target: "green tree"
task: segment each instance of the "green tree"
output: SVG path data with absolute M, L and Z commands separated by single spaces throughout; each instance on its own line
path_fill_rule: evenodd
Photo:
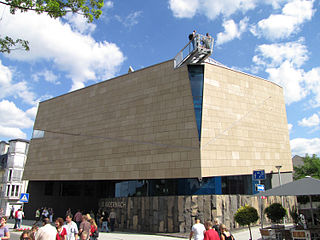
M 69 12 L 83 15 L 90 23 L 94 20 L 99 18 L 102 12 L 101 9 L 104 4 L 104 0 L 33 0 L 0 0 L 0 4 L 6 5 L 10 7 L 10 13 L 14 14 L 18 11 L 25 12 L 29 11 L 33 11 L 39 14 L 46 14 L 53 18 L 59 18 L 65 16 Z M 10 53 L 10 51 L 17 48 L 21 48 L 25 50 L 29 50 L 28 40 L 18 39 L 15 40 L 8 36 L 0 37 L 0 52 L 5 53 Z
M 280 222 L 287 214 L 287 212 L 285 208 L 279 203 L 274 203 L 272 204 L 266 208 L 264 212 L 271 221 L 273 223 L 280 223 Z
M 294 167 L 294 178 L 295 180 L 303 178 L 307 176 L 310 176 L 315 178 L 320 179 L 320 158 L 316 156 L 318 155 L 313 154 L 311 158 L 307 153 L 306 155 L 303 159 L 304 164 L 302 166 L 298 167 Z
M 238 209 L 234 216 L 235 221 L 240 225 L 242 226 L 246 226 L 247 224 L 249 231 L 250 235 L 250 239 L 252 239 L 252 234 L 250 226 L 251 224 L 256 223 L 259 218 L 257 210 L 254 207 L 246 205 Z

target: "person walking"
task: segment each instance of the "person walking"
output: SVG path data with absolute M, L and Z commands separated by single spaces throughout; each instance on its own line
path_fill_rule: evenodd
M 66 218 L 66 224 L 64 226 L 66 230 L 67 234 L 66 240 L 78 240 L 78 229 L 77 224 L 73 221 L 72 220 L 72 215 L 67 215 Z
M 213 223 L 210 221 L 206 221 L 204 225 L 205 225 L 206 230 L 204 234 L 204 240 L 220 240 L 220 238 L 218 232 L 213 229 L 212 226 L 213 228 Z
M 89 221 L 91 225 L 90 234 L 90 240 L 98 240 L 96 239 L 100 236 L 99 235 L 98 227 L 94 219 L 92 219 L 94 218 L 90 219 L 90 221 Z
M 217 218 L 215 218 L 213 223 L 213 227 L 212 228 L 218 232 L 220 238 L 221 234 L 220 230 L 219 219 Z
M 234 240 L 234 237 L 233 236 L 228 230 L 224 224 L 221 224 L 220 226 L 221 236 L 221 240 Z
M 35 240 L 56 240 L 57 231 L 56 228 L 51 225 L 50 222 L 49 218 L 45 217 L 47 218 L 43 218 L 43 226 L 36 232 L 35 236 Z
M 6 226 L 7 222 L 7 217 L 3 216 L 2 216 L 0 220 L 0 239 L 3 240 L 10 239 L 10 233 L 8 227 Z
M 37 224 L 40 220 L 40 209 L 38 208 L 35 213 L 35 223 L 33 225 Z
M 109 220 L 107 213 L 103 211 L 101 217 L 101 222 L 102 222 L 101 226 L 102 224 L 101 228 L 101 232 L 103 232 L 105 229 L 105 232 L 109 232 L 108 225 L 108 218 Z
M 56 230 L 57 228 L 56 240 L 66 240 L 66 236 L 67 234 L 66 230 L 63 225 L 64 225 L 64 220 L 61 218 L 57 218 L 55 222 Z
M 91 225 L 88 221 L 88 217 L 85 215 L 83 215 L 82 218 L 82 222 L 80 224 L 79 235 L 81 236 L 81 240 L 87 240 L 89 237 L 91 226 Z M 84 237 L 85 236 L 87 237 Z
M 76 222 L 78 229 L 80 228 L 80 224 L 82 221 L 82 214 L 79 208 L 74 216 L 74 221 Z
M 17 226 L 19 230 L 21 227 L 22 220 L 24 216 L 24 211 L 23 213 L 22 208 L 20 208 L 17 213 Z
M 116 219 L 116 214 L 114 210 L 115 209 L 111 209 L 111 211 L 109 215 L 110 226 L 111 232 L 114 232 L 115 225 Z
M 206 230 L 205 227 L 200 221 L 199 217 L 195 217 L 195 223 L 192 227 L 192 229 L 189 236 L 189 240 L 191 240 L 193 236 L 195 240 L 203 240 L 204 238 L 204 234 Z

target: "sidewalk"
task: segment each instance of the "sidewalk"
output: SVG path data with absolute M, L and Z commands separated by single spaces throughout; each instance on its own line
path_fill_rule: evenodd
M 158 239 L 169 240 L 175 240 L 188 239 L 190 233 L 159 233 L 153 234 L 129 232 L 117 232 L 109 233 L 99 232 L 99 240 L 137 240 L 135 239 L 144 240 Z M 236 240 L 249 240 L 249 232 L 248 228 L 244 228 L 233 232 L 233 234 Z M 8 226 L 10 230 L 12 235 L 12 239 L 19 239 L 16 237 L 20 236 L 21 232 L 17 232 L 13 231 L 14 220 L 10 219 L 8 222 Z M 252 232 L 253 240 L 257 240 L 261 239 L 259 230 L 260 226 L 252 227 Z M 22 225 L 22 229 L 27 228 L 31 228 L 35 220 L 23 220 Z

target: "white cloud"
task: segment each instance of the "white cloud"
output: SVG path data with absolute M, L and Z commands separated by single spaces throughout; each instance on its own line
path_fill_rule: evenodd
M 58 81 L 58 76 L 51 71 L 50 71 L 46 69 L 46 70 L 39 72 L 36 73 L 32 75 L 32 77 L 34 80 L 34 81 L 38 82 L 39 80 L 39 78 L 43 77 L 45 81 L 50 82 L 48 83 L 52 83 L 56 85 L 60 84 L 62 83 Z
M 26 129 L 32 127 L 33 125 L 33 120 L 32 120 L 34 113 L 34 108 L 29 109 L 25 112 L 17 107 L 13 102 L 7 100 L 4 100 L 0 101 L 0 114 L 1 118 L 0 127 L 0 139 L 5 138 L 10 138 L 8 139 L 17 138 L 26 138 L 26 134 L 22 131 L 22 129 Z
M 64 17 L 66 19 L 71 26 L 73 30 L 73 31 L 77 31 L 81 33 L 82 34 L 88 33 L 92 33 L 95 30 L 96 26 L 96 25 L 92 23 L 88 23 L 86 17 L 85 19 L 82 15 L 69 13 Z
M 290 134 L 293 128 L 293 124 L 288 123 L 288 128 Z
M 57 19 L 53 19 L 43 14 L 39 15 L 31 12 L 25 13 L 17 12 L 14 16 L 7 12 L 2 21 L 2 25 L 1 34 L 5 35 L 9 35 L 14 38 L 20 38 L 29 40 L 31 49 L 30 52 L 24 52 L 15 51 L 6 57 L 22 61 L 34 62 L 46 60 L 53 64 L 56 69 L 66 72 L 68 77 L 72 80 L 73 84 L 71 89 L 76 89 L 84 86 L 88 80 L 99 81 L 107 79 L 114 76 L 125 59 L 122 53 L 116 44 L 110 43 L 105 41 L 101 42 L 97 42 L 89 35 L 82 34 L 78 31 L 74 31 L 69 23 L 64 23 Z
M 23 81 L 15 83 L 12 80 L 12 72 L 10 68 L 6 66 L 2 65 L 1 59 L 0 61 L 0 90 L 1 88 L 0 95 L 0 99 L 2 99 L 8 97 L 16 97 L 14 98 L 20 97 L 24 102 L 32 105 L 36 103 L 35 96 L 35 95 L 29 88 L 26 81 Z
M 273 40 L 282 39 L 286 38 L 299 31 L 302 24 L 307 21 L 311 20 L 312 17 L 315 11 L 313 8 L 313 4 L 314 0 L 294 0 L 287 3 L 283 8 L 281 14 L 272 14 L 266 19 L 259 21 L 257 25 L 252 28 L 251 31 L 254 35 L 261 37 L 262 36 L 268 39 Z
M 319 116 L 315 113 L 313 115 L 308 118 L 304 118 L 300 121 L 298 121 L 298 123 L 300 126 L 307 127 L 314 127 L 319 125 L 320 124 L 320 120 Z
M 257 55 L 252 59 L 255 63 L 260 65 L 277 66 L 288 60 L 295 66 L 299 67 L 305 63 L 308 59 L 308 52 L 307 47 L 303 44 L 305 39 L 301 38 L 298 41 L 292 42 L 272 44 L 262 44 L 256 48 Z
M 284 93 L 287 105 L 301 100 L 307 95 L 307 91 L 304 87 L 303 82 L 304 84 L 304 80 L 303 76 L 304 74 L 303 70 L 294 68 L 290 62 L 288 61 L 283 62 L 279 67 L 273 68 L 267 68 L 265 72 L 269 73 L 269 80 L 270 80 L 278 84 L 284 88 Z
M 216 40 L 217 45 L 221 45 L 232 40 L 236 38 L 240 39 L 241 36 L 244 31 L 245 33 L 248 24 L 248 20 L 250 20 L 246 17 L 240 21 L 239 24 L 236 24 L 232 19 L 223 22 L 224 32 L 221 32 L 217 34 L 217 42 Z
M 216 18 L 220 15 L 225 16 L 223 17 L 228 17 L 238 11 L 245 12 L 256 7 L 257 0 L 169 0 L 169 7 L 173 13 L 174 16 L 178 18 L 192 18 L 196 13 L 203 14 L 208 18 L 212 20 Z
M 10 139 L 14 139 L 18 138 L 25 139 L 27 138 L 27 136 L 22 130 L 18 128 L 4 127 L 0 125 L 0 138 L 2 139 L 6 139 L 6 138 Z
M 312 101 L 309 103 L 314 107 L 320 106 L 320 67 L 313 68 L 309 71 L 305 71 L 301 66 L 308 60 L 309 56 L 308 50 L 304 44 L 304 39 L 300 38 L 298 41 L 278 44 L 265 44 L 261 45 L 256 48 L 256 54 L 253 58 L 254 65 L 253 69 L 259 68 L 265 70 L 269 75 L 268 79 L 280 85 L 284 88 L 284 92 L 287 104 L 299 101 L 312 93 Z
M 129 15 L 124 18 L 120 17 L 119 15 L 115 15 L 115 18 L 126 27 L 130 28 L 139 23 L 138 18 L 142 15 L 142 11 L 134 11 L 136 12 L 131 12 Z
M 291 148 L 292 152 L 292 156 L 293 155 L 305 156 L 305 154 L 309 154 L 310 155 L 315 154 L 319 155 L 320 153 L 320 138 L 307 139 L 303 138 L 295 138 L 290 141 Z
M 106 3 L 105 1 L 104 8 L 110 9 L 111 8 L 113 8 L 114 4 L 112 1 L 107 1 Z
M 169 7 L 172 11 L 175 17 L 180 18 L 192 18 L 195 14 L 198 8 L 199 4 L 199 0 L 169 0 Z
M 1 126 L 6 127 L 28 128 L 33 126 L 33 121 L 28 117 L 26 113 L 17 107 L 14 103 L 7 100 L 3 100 L 0 102 L 0 106 Z

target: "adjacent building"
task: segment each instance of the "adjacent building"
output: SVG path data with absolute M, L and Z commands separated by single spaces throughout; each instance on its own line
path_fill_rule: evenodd
M 22 139 L 14 139 L 9 141 L 9 143 L 2 141 L 0 143 L 0 169 L 1 179 L 0 194 L 1 198 L 0 207 L 3 209 L 6 216 L 9 216 L 12 208 L 16 209 L 21 207 L 23 203 L 19 201 L 21 193 L 26 193 L 28 181 L 22 179 L 24 168 L 26 162 L 29 145 L 29 141 Z

